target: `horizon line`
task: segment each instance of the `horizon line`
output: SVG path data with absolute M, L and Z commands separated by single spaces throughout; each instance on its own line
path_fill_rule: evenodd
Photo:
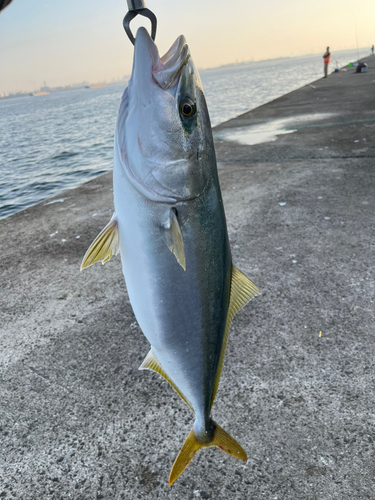
M 202 72 L 208 70 L 213 70 L 237 65 L 253 63 L 257 63 L 281 59 L 291 59 L 300 57 L 315 56 L 321 53 L 319 52 L 315 52 L 311 53 L 305 53 L 297 55 L 273 57 L 262 59 L 251 59 L 222 64 L 215 66 L 198 67 L 197 69 Z M 106 85 L 110 85 L 122 82 L 126 82 L 131 75 L 127 75 L 112 82 L 104 81 L 99 82 L 97 81 L 93 82 L 89 81 L 76 82 L 65 85 L 58 85 L 54 87 L 49 87 L 47 84 L 46 87 L 53 89 L 58 87 L 62 87 L 68 90 L 69 87 L 73 87 L 79 85 L 91 85 L 101 83 Z M 19 90 L 12 92 L 7 92 L 0 90 L 0 94 L 7 94 L 0 98 L 1 99 L 10 95 L 33 93 L 39 91 L 45 85 L 43 85 L 37 89 Z M 366 47 L 357 47 L 337 50 L 336 52 L 351 51 L 358 50 L 356 51 L 367 49 L 367 45 Z

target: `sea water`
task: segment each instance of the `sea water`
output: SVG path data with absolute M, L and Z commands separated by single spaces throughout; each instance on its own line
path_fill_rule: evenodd
M 113 138 L 119 102 L 126 84 L 123 82 L 102 87 L 58 92 L 36 97 L 32 96 L 12 99 L 0 99 L 0 219 L 8 216 L 69 189 L 76 187 L 101 174 L 111 170 L 113 157 Z M 213 126 L 261 105 L 317 79 L 323 75 L 322 55 L 312 55 L 229 65 L 218 68 L 200 71 L 202 81 Z M 333 53 L 330 68 L 332 70 L 358 58 L 357 50 Z M 368 55 L 369 51 L 362 48 L 359 52 L 360 57 Z

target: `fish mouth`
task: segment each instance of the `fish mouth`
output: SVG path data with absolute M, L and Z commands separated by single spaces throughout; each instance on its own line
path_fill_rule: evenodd
M 135 42 L 135 51 L 134 56 L 135 68 L 137 71 L 137 62 L 142 70 L 142 77 L 145 77 L 146 64 L 151 72 L 152 80 L 159 85 L 162 90 L 167 90 L 173 87 L 177 84 L 179 76 L 183 67 L 189 63 L 190 53 L 185 37 L 181 34 L 172 45 L 170 49 L 160 58 L 158 50 L 156 45 L 145 28 L 141 27 L 137 32 Z

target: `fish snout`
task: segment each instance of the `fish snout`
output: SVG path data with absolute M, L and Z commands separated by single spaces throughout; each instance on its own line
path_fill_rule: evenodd
M 145 93 L 149 92 L 148 88 L 150 84 L 154 85 L 153 72 L 160 64 L 160 59 L 158 50 L 156 45 L 145 28 L 140 27 L 137 32 L 135 40 L 134 56 L 133 63 L 133 68 L 131 80 L 132 87 L 136 89 L 137 93 L 145 91 Z

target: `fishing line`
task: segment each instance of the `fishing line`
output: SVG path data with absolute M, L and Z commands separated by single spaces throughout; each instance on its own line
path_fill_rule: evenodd
M 357 55 L 357 60 L 359 60 L 359 56 L 358 41 L 357 27 L 356 22 L 356 17 L 354 12 L 353 11 L 354 23 L 355 33 L 356 39 Z

